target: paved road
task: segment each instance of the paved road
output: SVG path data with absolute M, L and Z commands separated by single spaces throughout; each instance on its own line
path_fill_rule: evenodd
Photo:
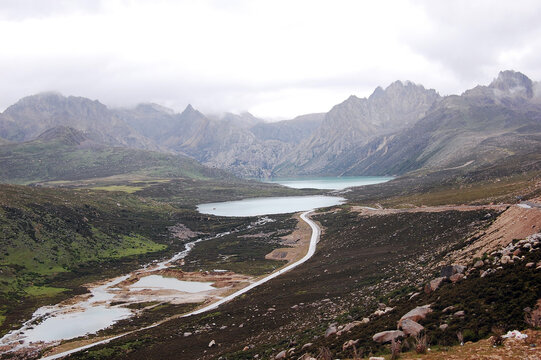
M 296 262 L 289 265 L 267 276 L 232 294 L 214 303 L 181 316 L 186 317 L 203 313 L 217 308 L 221 305 L 249 291 L 254 288 L 291 270 L 310 259 L 315 253 L 317 243 L 320 237 L 320 228 L 307 215 L 312 212 L 308 211 L 301 214 L 300 218 L 304 221 L 311 227 L 312 231 L 309 248 L 305 256 Z M 42 358 L 42 360 L 49 360 L 58 359 L 80 351 L 88 349 L 95 346 L 107 343 L 111 341 L 139 331 L 146 330 L 160 325 L 163 322 L 161 322 L 136 330 L 129 332 L 104 340 L 53 355 Z

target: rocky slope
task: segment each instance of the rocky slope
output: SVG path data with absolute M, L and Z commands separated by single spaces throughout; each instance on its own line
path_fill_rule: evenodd
M 364 145 L 375 137 L 394 133 L 414 124 L 441 98 L 434 90 L 427 90 L 423 86 L 410 83 L 397 81 L 390 85 L 384 90 L 379 86 L 370 97 L 362 99 L 352 96 L 342 103 L 334 107 L 326 114 L 323 122 L 310 138 L 301 143 L 274 171 L 278 174 L 299 174 L 339 175 L 348 169 L 350 165 L 356 161 L 353 151 L 360 146 Z
M 65 97 L 56 93 L 42 93 L 40 94 L 26 97 L 6 109 L 0 116 L 0 137 L 13 141 L 27 141 L 35 138 L 46 130 L 58 126 L 68 126 L 83 131 L 91 131 L 95 140 L 112 145 L 157 150 L 157 146 L 147 138 L 136 131 L 120 119 L 105 106 L 98 101 L 93 101 L 89 99 L 80 97 Z
M 465 167 L 469 170 L 499 161 L 507 157 L 538 152 L 541 147 L 541 108 L 532 81 L 520 73 L 507 71 L 502 73 L 488 86 L 479 86 L 466 92 L 460 96 L 450 96 L 446 97 L 433 106 L 428 114 L 411 127 L 398 133 L 373 139 L 370 143 L 353 149 L 348 155 L 355 160 L 343 174 L 403 174 L 409 171 L 421 169 L 428 171 Z
M 321 116 L 317 114 L 300 117 L 292 120 L 275 123 L 266 123 L 248 113 L 238 114 L 227 113 L 221 116 L 207 116 L 195 109 L 190 104 L 181 114 L 175 114 L 152 105 L 140 106 L 133 110 L 121 110 L 122 116 L 128 124 L 151 137 L 154 141 L 174 152 L 188 154 L 207 166 L 225 169 L 246 177 L 268 177 L 272 169 L 299 141 L 309 136 L 319 123 Z

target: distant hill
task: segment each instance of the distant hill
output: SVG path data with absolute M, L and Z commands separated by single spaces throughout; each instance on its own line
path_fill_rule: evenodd
M 153 151 L 116 147 L 96 142 L 93 138 L 100 137 L 90 132 L 84 132 L 68 127 L 54 127 L 44 132 L 34 140 L 15 144 L 0 145 L 0 181 L 10 183 L 24 183 L 57 180 L 75 180 L 106 177 L 114 175 L 135 173 L 158 177 L 212 178 L 217 177 L 231 179 L 231 175 L 221 170 L 208 168 L 185 156 L 161 153 Z

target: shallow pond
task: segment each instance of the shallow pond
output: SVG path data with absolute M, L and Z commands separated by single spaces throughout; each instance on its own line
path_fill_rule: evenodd
M 205 214 L 210 214 L 220 216 L 233 216 L 233 217 L 266 215 L 275 214 L 290 213 L 337 205 L 342 203 L 346 200 L 342 197 L 317 195 L 315 196 L 297 196 L 247 199 L 235 201 L 201 204 L 197 207 L 198 211 Z
M 127 318 L 132 314 L 129 309 L 120 307 L 111 307 L 100 305 L 86 308 L 84 311 L 78 311 L 71 313 L 62 313 L 48 318 L 33 328 L 25 330 L 26 341 L 30 342 L 43 341 L 47 342 L 52 341 L 75 338 L 90 333 L 94 333 L 111 325 L 115 322 L 122 319 Z
M 175 278 L 165 277 L 158 275 L 150 275 L 142 278 L 132 285 L 130 287 L 130 291 L 143 290 L 143 289 L 162 290 L 174 290 L 191 293 L 195 293 L 217 289 L 209 282 L 182 281 Z

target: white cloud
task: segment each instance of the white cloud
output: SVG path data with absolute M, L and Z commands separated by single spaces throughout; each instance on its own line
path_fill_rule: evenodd
M 180 110 L 189 103 L 204 111 L 212 112 L 248 110 L 260 116 L 283 118 L 311 112 L 325 111 L 351 94 L 367 95 L 378 85 L 385 86 L 396 79 L 411 80 L 444 93 L 457 93 L 478 82 L 487 83 L 503 68 L 519 69 L 534 78 L 541 78 L 539 63 L 541 26 L 538 21 L 541 9 L 535 2 L 453 1 L 403 1 L 305 0 L 165 1 L 127 0 L 89 1 L 9 0 L 0 2 L 0 40 L 2 47 L 0 58 L 0 107 L 4 108 L 23 96 L 47 90 L 99 99 L 108 105 L 127 106 L 143 101 L 155 101 Z

